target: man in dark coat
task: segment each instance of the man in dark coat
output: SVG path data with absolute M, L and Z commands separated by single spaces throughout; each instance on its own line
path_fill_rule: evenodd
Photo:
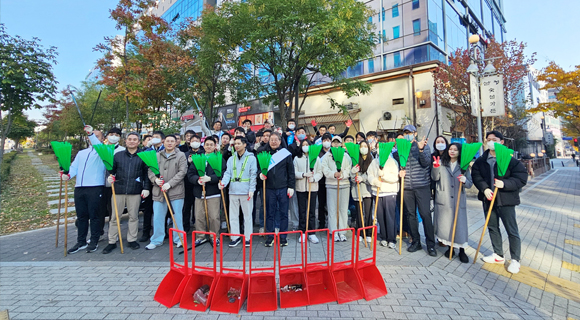
M 479 158 L 475 162 L 472 168 L 472 176 L 473 182 L 479 191 L 478 198 L 483 204 L 484 213 L 487 214 L 493 195 L 493 190 L 496 186 L 498 189 L 494 205 L 489 219 L 488 228 L 494 253 L 488 256 L 483 257 L 482 260 L 487 263 L 497 263 L 504 264 L 505 260 L 503 256 L 502 237 L 499 228 L 499 220 L 501 219 L 508 235 L 510 250 L 511 262 L 507 270 L 511 273 L 518 273 L 520 268 L 521 243 L 516 218 L 515 206 L 520 204 L 519 191 L 526 185 L 528 176 L 525 166 L 515 158 L 511 158 L 506 173 L 503 177 L 499 177 L 495 151 L 495 143 L 504 144 L 504 135 L 497 131 L 491 131 L 486 134 L 487 146 L 488 150 Z

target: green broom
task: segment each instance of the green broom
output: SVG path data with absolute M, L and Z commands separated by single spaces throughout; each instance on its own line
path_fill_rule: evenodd
M 495 145 L 495 150 L 497 165 L 498 176 L 501 178 L 505 175 L 510 162 L 513 156 L 514 150 L 510 149 L 505 146 L 501 144 L 496 142 Z M 498 190 L 498 187 L 495 187 L 492 198 L 487 215 L 485 224 L 483 228 L 482 233 L 475 256 L 473 263 L 476 263 L 477 258 L 480 248 L 490 217 L 493 206 L 494 205 Z
M 400 165 L 403 170 L 405 169 L 409 156 L 412 145 L 412 143 L 405 139 L 396 139 L 397 150 L 399 157 L 399 161 Z M 401 188 L 400 211 L 400 228 L 399 233 L 400 237 L 399 246 L 399 256 L 402 252 L 402 240 L 403 236 L 402 232 L 403 220 L 403 213 L 404 191 L 404 177 L 401 181 Z
M 202 177 L 206 175 L 207 158 L 205 154 L 193 154 L 192 157 L 192 162 L 198 172 L 198 176 Z M 203 184 L 202 187 L 202 194 L 204 201 L 206 219 L 207 229 L 209 232 L 210 230 L 208 215 L 207 203 L 206 194 L 205 184 Z
M 93 147 L 103 162 L 106 168 L 109 172 L 113 169 L 114 149 L 115 145 L 111 144 L 105 145 L 107 144 L 98 144 L 93 146 Z M 111 184 L 114 206 L 117 226 L 120 245 L 121 252 L 123 255 L 124 251 L 122 237 L 121 233 L 119 216 L 118 212 L 114 182 Z
M 460 168 L 463 175 L 468 168 L 471 161 L 476 154 L 480 149 L 483 143 L 474 143 L 468 144 L 466 143 L 461 146 L 460 164 Z M 449 260 L 451 260 L 453 255 L 453 249 L 456 230 L 456 225 L 460 202 L 461 192 L 463 188 L 460 181 L 460 185 L 458 189 L 455 212 L 453 228 L 452 229 L 452 237 L 451 241 L 450 250 Z
M 309 148 L 308 154 L 309 166 L 310 172 L 313 172 L 315 165 L 321 150 L 322 150 L 322 145 L 310 145 Z M 307 205 L 306 226 L 306 232 L 308 232 L 309 228 L 309 212 L 311 197 L 311 184 L 312 183 L 308 182 L 308 200 Z
M 380 142 L 379 145 L 379 167 L 381 171 L 383 169 L 388 159 L 395 144 L 394 142 Z M 377 222 L 377 213 L 378 203 L 380 191 L 380 186 L 377 186 L 377 192 L 375 202 L 375 206 L 373 218 L 373 226 L 376 226 Z M 375 242 L 375 231 L 372 234 L 372 239 L 370 248 L 372 249 Z
M 343 159 L 345 153 L 345 149 L 341 147 L 331 147 L 331 152 L 337 168 L 337 172 L 341 173 Z M 340 185 L 340 181 L 338 178 L 337 181 L 337 231 L 339 228 L 339 215 Z
M 350 142 L 346 143 L 345 142 L 345 146 L 349 155 L 351 158 L 353 167 L 359 164 L 360 154 L 360 145 Z M 358 198 L 360 213 L 361 224 L 363 229 L 363 234 L 364 244 L 367 248 L 366 233 L 364 222 L 364 217 L 362 205 L 362 201 L 360 189 L 360 184 L 357 180 L 357 186 Z M 356 174 L 356 178 L 358 181 L 358 171 Z
M 222 153 L 220 152 L 215 152 L 208 155 L 207 156 L 207 161 L 214 171 L 219 179 L 219 183 L 221 184 L 221 180 L 223 173 L 222 163 L 223 161 Z M 225 216 L 228 230 L 228 233 L 231 233 L 230 230 L 229 220 L 228 215 L 227 208 L 223 191 L 223 189 L 221 189 L 221 196 L 224 209 Z
M 259 168 L 262 174 L 265 176 L 267 175 L 268 169 L 271 159 L 272 155 L 268 152 L 267 151 L 263 151 L 257 155 L 258 165 L 259 163 Z M 263 196 L 264 218 L 264 229 L 263 227 L 264 232 L 267 232 L 266 227 L 266 180 L 263 180 Z
M 72 146 L 69 142 L 64 142 L 52 141 L 51 144 L 56 157 L 63 174 L 67 174 L 69 173 L 71 162 Z M 62 197 L 62 177 L 60 180 L 59 195 L 58 210 L 56 230 L 56 235 L 55 248 L 58 247 L 58 239 L 59 233 L 60 217 Z M 68 179 L 65 183 L 65 250 L 65 257 L 67 252 L 67 227 L 68 221 L 67 217 L 68 211 Z

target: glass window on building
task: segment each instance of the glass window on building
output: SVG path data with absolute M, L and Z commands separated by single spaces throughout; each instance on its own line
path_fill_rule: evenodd
M 399 7 L 398 3 L 394 3 L 396 4 L 393 4 L 392 9 L 392 18 L 398 17 L 399 15 Z
M 402 66 L 401 61 L 401 56 L 400 52 L 396 52 L 393 54 L 394 66 L 395 68 L 400 67 Z
M 434 46 L 430 45 L 428 46 L 429 52 L 429 59 L 427 60 L 432 61 L 437 60 L 442 62 L 445 63 L 445 54 L 443 53 Z
M 416 36 L 420 35 L 421 33 L 421 19 L 417 19 L 412 21 L 413 27 L 413 35 Z
M 443 11 L 440 5 L 442 1 L 438 0 L 429 0 L 428 5 L 428 17 L 429 41 L 433 42 L 434 44 L 442 46 L 441 48 L 444 49 L 444 34 Z
M 382 70 L 384 71 L 387 70 L 388 66 L 387 68 L 387 55 L 385 55 L 387 54 L 383 55 L 383 66 Z
M 446 38 L 448 54 L 453 52 L 457 49 L 462 49 L 466 48 L 467 44 L 467 37 L 465 31 L 465 27 L 461 25 L 459 15 L 454 10 L 449 3 L 445 2 L 446 22 Z
M 476 17 L 481 21 L 482 17 L 481 12 L 481 0 L 467 0 L 469 7 L 470 8 L 472 12 L 474 12 Z
M 405 50 L 405 65 L 417 64 L 420 63 L 428 61 L 428 46 L 426 45 L 421 45 L 423 46 L 416 47 L 409 49 Z
M 420 6 L 420 0 L 412 0 L 412 9 L 414 10 L 419 8 Z
M 382 7 L 382 21 L 386 20 L 385 19 L 385 9 L 386 8 Z
M 382 36 L 383 42 L 386 42 L 387 41 L 386 30 L 383 29 L 382 32 Z
M 372 58 L 368 60 L 368 73 L 373 73 L 375 72 L 374 67 L 374 58 Z
M 491 9 L 487 3 L 486 1 L 483 1 L 483 21 L 486 31 L 493 33 L 493 21 L 492 23 L 493 15 Z
M 400 37 L 400 26 L 397 26 L 393 27 L 393 39 L 396 39 Z

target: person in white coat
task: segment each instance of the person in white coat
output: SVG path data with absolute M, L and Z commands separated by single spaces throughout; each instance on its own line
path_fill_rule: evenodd
M 360 153 L 358 165 L 354 166 L 351 171 L 351 180 L 352 182 L 351 193 L 356 207 L 355 212 L 351 213 L 356 221 L 356 229 L 363 227 L 363 221 L 365 226 L 372 226 L 372 198 L 370 181 L 368 177 L 368 170 L 374 158 L 370 154 L 370 148 L 368 143 L 364 139 L 360 143 Z M 361 209 L 359 205 L 359 189 L 361 199 L 363 215 L 363 220 L 361 220 Z M 366 231 L 367 242 L 371 242 L 371 234 Z M 362 232 L 359 241 L 362 241 Z M 358 180 L 359 186 L 357 186 L 357 178 Z
M 312 230 L 316 229 L 315 216 L 316 201 L 318 189 L 318 182 L 323 176 L 320 158 L 317 157 L 313 170 L 310 170 L 309 151 L 311 143 L 308 139 L 305 139 L 300 142 L 301 148 L 297 151 L 297 155 L 293 161 L 295 170 L 296 184 L 296 194 L 298 202 L 299 220 L 298 229 L 306 233 L 306 228 L 308 200 L 308 192 L 310 189 L 310 202 L 308 222 L 308 230 Z M 318 243 L 319 241 L 315 234 L 311 234 L 308 238 L 312 243 Z M 299 239 L 300 243 L 305 240 L 305 233 L 302 239 Z

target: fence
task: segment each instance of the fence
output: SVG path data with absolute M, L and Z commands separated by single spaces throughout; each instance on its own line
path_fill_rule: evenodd
M 532 176 L 532 178 L 536 176 L 544 173 L 550 170 L 551 168 L 550 160 L 547 156 L 542 158 L 537 158 L 526 160 L 520 160 L 526 167 L 528 171 L 528 174 Z

